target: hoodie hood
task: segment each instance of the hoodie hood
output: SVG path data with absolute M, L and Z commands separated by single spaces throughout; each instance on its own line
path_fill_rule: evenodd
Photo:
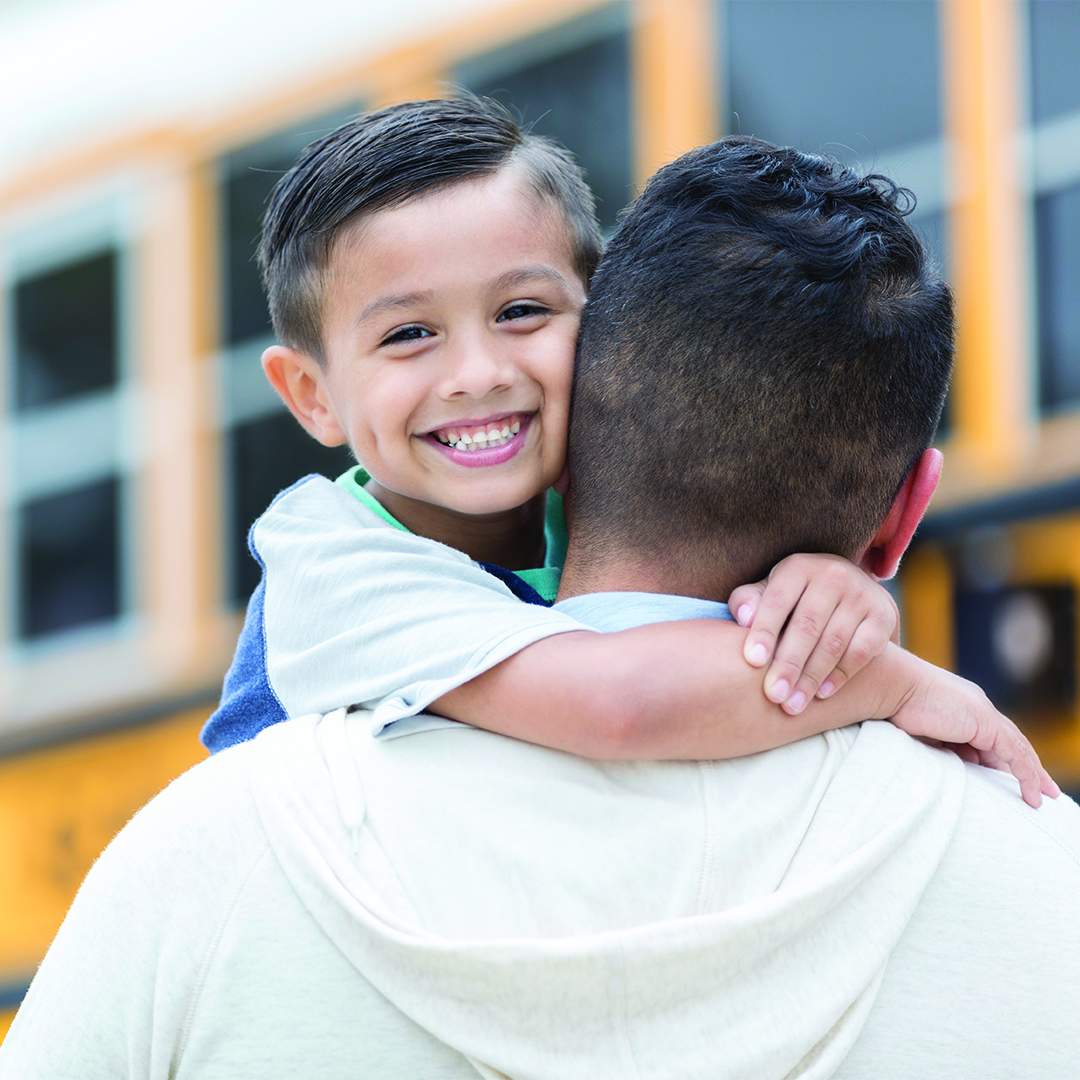
M 273 852 L 299 897 L 331 940 L 372 984 L 415 1022 L 469 1058 L 482 1076 L 525 1080 L 627 1080 L 668 1077 L 684 1080 L 819 1080 L 832 1074 L 861 1030 L 889 956 L 951 839 L 963 799 L 964 771 L 958 758 L 915 742 L 888 723 L 870 722 L 734 762 L 592 762 L 462 726 L 384 742 L 373 738 L 371 715 L 339 711 L 271 727 L 256 739 L 252 777 L 253 795 Z

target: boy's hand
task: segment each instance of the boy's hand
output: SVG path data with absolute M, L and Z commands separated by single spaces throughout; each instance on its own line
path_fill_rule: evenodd
M 1009 772 L 1018 780 L 1024 801 L 1035 808 L 1041 805 L 1042 794 L 1057 798 L 1061 790 L 1042 766 L 1031 744 L 1013 722 L 998 711 L 977 685 L 907 654 L 908 659 L 918 667 L 911 691 L 892 717 L 892 722 L 909 734 L 953 751 L 967 761 Z
M 885 589 L 850 561 L 831 555 L 798 553 L 779 562 L 765 581 L 739 587 L 729 596 L 729 607 L 739 625 L 751 627 L 744 646 L 744 656 L 752 666 L 761 667 L 773 658 L 764 682 L 766 696 L 793 716 L 801 712 L 816 693 L 821 699 L 830 696 L 892 640 L 898 639 L 899 615 L 895 602 Z

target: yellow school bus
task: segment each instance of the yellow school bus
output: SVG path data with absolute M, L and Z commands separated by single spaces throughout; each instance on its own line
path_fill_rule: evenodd
M 1072 70 L 1080 48 L 1080 0 L 876 0 L 400 0 L 395 5 L 308 0 L 301 26 L 285 0 L 232 0 L 154 15 L 144 3 L 86 1 L 79 5 L 0 5 L 0 97 L 9 104 L 0 136 L 0 340 L 2 409 L 0 617 L 0 1030 L 4 1030 L 86 870 L 113 833 L 155 792 L 203 756 L 197 730 L 212 709 L 258 569 L 245 550 L 245 532 L 276 491 L 312 470 L 335 475 L 348 461 L 307 438 L 268 389 L 256 362 L 271 333 L 251 254 L 264 200 L 272 183 L 307 142 L 363 108 L 444 94 L 455 84 L 507 101 L 533 129 L 561 138 L 585 165 L 607 228 L 646 176 L 682 151 L 732 131 L 824 152 L 892 177 L 919 196 L 913 218 L 956 288 L 959 323 L 957 371 L 941 436 L 946 477 L 897 584 L 909 648 L 978 679 L 1021 720 L 1061 783 L 1080 791 L 1080 719 L 1076 697 L 1076 592 L 1080 563 L 1080 91 Z

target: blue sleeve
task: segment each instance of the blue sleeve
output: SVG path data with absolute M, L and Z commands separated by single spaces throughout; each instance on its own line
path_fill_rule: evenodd
M 271 686 L 268 675 L 264 608 L 266 569 L 260 558 L 263 577 L 250 599 L 232 663 L 225 677 L 221 701 L 202 729 L 199 740 L 212 753 L 251 739 L 266 727 L 287 719 L 287 713 Z

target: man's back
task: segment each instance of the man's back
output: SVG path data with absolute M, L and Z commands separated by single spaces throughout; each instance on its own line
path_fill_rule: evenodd
M 1080 1057 L 1080 917 L 1080 808 L 1064 797 L 1034 811 L 1021 801 L 1014 781 L 918 744 L 886 723 L 869 723 L 750 758 L 722 763 L 593 763 L 470 729 L 447 729 L 381 744 L 367 738 L 362 714 L 342 723 L 339 743 L 324 734 L 322 755 L 329 760 L 350 744 L 365 802 L 362 812 L 403 893 L 391 915 L 410 905 L 422 930 L 451 943 L 471 942 L 455 960 L 480 961 L 463 980 L 416 977 L 426 966 L 423 941 L 392 951 L 366 973 L 424 1027 L 438 1015 L 438 1036 L 483 1061 L 486 1031 L 471 1043 L 465 1020 L 419 999 L 475 992 L 473 979 L 490 980 L 491 1002 L 480 1029 L 505 1025 L 507 1038 L 495 1038 L 508 1075 L 622 1076 L 680 1076 L 784 1076 L 810 1043 L 794 1075 L 824 1076 L 850 1033 L 859 1035 L 838 1076 L 913 1077 L 1071 1076 Z M 534 1034 L 546 1048 L 554 1031 L 553 1052 L 519 1074 L 507 1066 Z M 344 779 L 333 781 L 343 820 L 357 815 Z M 273 785 L 294 777 L 297 759 L 291 753 Z M 512 1029 L 523 1013 L 524 1041 L 515 1045 Z M 583 984 L 594 977 L 604 984 L 594 997 Z M 286 819 L 298 817 L 296 802 L 284 800 Z M 407 974 L 399 981 L 392 971 L 405 955 Z M 575 1033 L 583 1037 L 582 1055 L 571 1049 Z M 589 1008 L 599 1008 L 594 1030 L 587 1024 Z
M 467 729 L 443 729 L 376 744 L 360 716 L 288 724 L 193 771 L 122 835 L 92 874 L 0 1058 L 4 1076 L 108 1075 L 122 1062 L 131 1076 L 230 1076 L 256 1053 L 262 1077 L 294 1075 L 297 1061 L 324 1062 L 320 1075 L 346 1075 L 351 1060 L 366 1078 L 469 1075 L 468 1055 L 514 1077 L 786 1076 L 791 1068 L 762 1072 L 762 1053 L 804 1034 L 811 1012 L 826 1054 L 809 1056 L 796 1076 L 830 1075 L 828 1016 L 847 993 L 854 1004 L 835 1027 L 857 1035 L 861 1008 L 870 1012 L 839 1077 L 1068 1077 L 1080 1055 L 1080 931 L 1072 914 L 1080 887 L 1080 809 L 1064 799 L 1033 812 L 1022 804 L 1012 783 L 913 743 L 887 725 L 867 725 L 726 765 L 603 765 Z M 884 788 L 848 772 L 862 735 L 878 733 L 944 772 L 944 787 L 960 793 L 954 827 L 932 804 L 930 787 L 910 804 L 928 824 L 949 827 L 909 923 L 878 890 L 860 917 L 859 893 L 912 834 L 910 815 L 888 813 L 847 851 L 827 851 L 839 787 L 849 780 L 863 784 L 861 819 L 870 823 Z M 889 951 L 874 935 L 891 918 L 898 936 L 875 1000 L 876 962 Z M 140 891 L 163 887 L 171 899 L 147 906 Z M 833 921 L 815 896 L 850 907 Z M 884 882 L 890 896 L 908 888 L 907 879 Z M 463 794 L 453 805 L 438 800 L 455 786 Z M 75 970 L 87 981 L 57 991 Z
M 837 1076 L 849 1080 L 932 1077 L 978 1078 L 991 1077 L 1071 1077 L 1077 1075 L 1080 1052 L 1080 808 L 1064 795 L 1034 811 L 1018 798 L 1015 784 L 1003 774 L 968 765 L 965 799 L 954 837 L 889 961 L 878 996 L 861 1035 Z

